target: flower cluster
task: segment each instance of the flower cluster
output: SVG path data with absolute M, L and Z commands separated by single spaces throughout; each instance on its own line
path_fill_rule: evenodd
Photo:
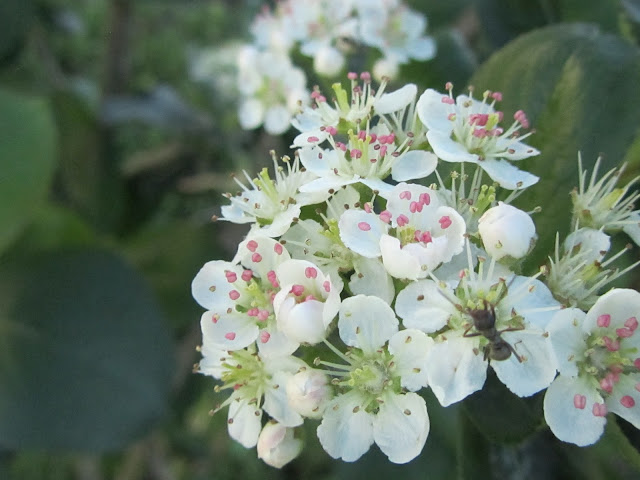
M 593 444 L 603 432 L 606 412 L 614 412 L 640 428 L 640 333 L 636 334 L 640 312 L 640 292 L 605 287 L 622 273 L 611 265 L 624 251 L 610 255 L 610 234 L 622 230 L 638 241 L 638 214 L 629 185 L 617 189 L 618 174 L 611 172 L 598 181 L 595 172 L 588 184 L 580 163 L 580 186 L 573 195 L 574 227 L 543 268 L 527 275 L 522 268 L 538 237 L 531 213 L 511 204 L 539 178 L 514 166 L 511 162 L 538 155 L 538 150 L 524 143 L 530 123 L 522 110 L 504 125 L 499 92 L 453 96 L 450 83 L 443 94 L 429 88 L 418 97 L 415 84 L 384 94 L 384 85 L 374 93 L 369 74 L 349 74 L 350 91 L 336 85 L 336 102 L 330 106 L 319 90 L 314 93 L 315 106 L 299 114 L 293 123 L 301 132 L 294 142 L 295 154 L 279 161 L 274 157 L 274 177 L 265 169 L 253 180 L 248 174 L 237 195 L 226 194 L 231 204 L 222 208 L 221 220 L 251 225 L 232 261 L 211 260 L 192 281 L 193 298 L 207 310 L 201 317 L 203 341 L 198 371 L 222 381 L 215 390 L 232 392 L 216 410 L 228 406 L 228 434 L 245 447 L 257 446 L 258 457 L 279 468 L 300 454 L 302 443 L 295 430 L 305 421 L 316 422 L 319 442 L 331 457 L 355 462 L 375 443 L 392 463 L 406 463 L 420 454 L 431 427 L 421 390 L 429 387 L 443 406 L 452 405 L 483 388 L 489 367 L 512 393 L 523 398 L 547 389 L 544 404 L 546 422 L 559 439 L 581 445 Z M 438 170 L 443 163 L 455 166 L 444 180 Z M 294 8 L 297 2 L 287 2 L 278 8 Z M 276 17 L 264 16 L 261 22 L 276 22 Z
M 242 129 L 253 129 L 262 125 L 269 134 L 280 134 L 289 129 L 292 116 L 300 109 L 299 103 L 307 105 L 306 77 L 304 71 L 293 64 L 291 55 L 296 51 L 312 59 L 314 71 L 323 77 L 333 78 L 345 70 L 349 53 L 362 58 L 371 51 L 376 59 L 372 67 L 375 78 L 396 77 L 400 66 L 412 60 L 425 61 L 435 57 L 436 46 L 432 38 L 424 34 L 427 24 L 425 15 L 411 9 L 400 0 L 378 0 L 363 2 L 348 0 L 282 0 L 273 11 L 266 7 L 255 19 L 251 27 L 253 42 L 238 49 L 237 59 L 238 83 L 240 92 L 239 119 Z M 209 77 L 216 77 L 221 66 L 213 60 L 213 53 L 201 52 L 194 59 L 193 69 L 197 79 L 207 78 L 203 73 L 210 70 Z

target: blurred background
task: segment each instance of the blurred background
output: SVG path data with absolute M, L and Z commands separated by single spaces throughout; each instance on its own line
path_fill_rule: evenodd
M 199 355 L 201 308 L 191 299 L 190 282 L 205 261 L 231 258 L 247 228 L 210 220 L 224 202 L 221 193 L 238 189 L 229 174 L 246 169 L 251 176 L 270 163 L 269 150 L 288 155 L 295 131 L 272 137 L 261 129 L 241 130 L 237 117 L 238 90 L 234 72 L 237 45 L 250 41 L 250 24 L 267 2 L 253 0 L 1 0 L 0 5 L 0 479 L 159 480 L 273 478 L 334 479 L 394 475 L 420 479 L 485 478 L 639 478 L 638 431 L 610 418 L 606 441 L 584 450 L 556 441 L 541 425 L 541 397 L 506 400 L 496 381 L 464 404 L 444 409 L 427 393 L 432 430 L 423 455 L 406 466 L 394 466 L 374 448 L 355 465 L 331 460 L 318 444 L 313 421 L 305 425 L 306 446 L 300 458 L 280 471 L 267 466 L 226 435 L 226 411 L 210 417 L 209 411 L 225 397 L 213 393 L 214 379 L 191 373 Z M 426 15 L 439 51 L 433 60 L 406 64 L 390 90 L 409 82 L 442 90 L 450 80 L 461 90 L 468 84 L 505 91 L 505 111 L 524 107 L 538 132 L 530 143 L 544 151 L 533 173 L 551 173 L 549 182 L 528 200 L 551 206 L 575 186 L 577 150 L 591 163 L 604 151 L 606 168 L 629 161 L 628 177 L 638 172 L 640 109 L 638 40 L 640 5 L 633 0 L 415 0 L 406 3 Z M 307 72 L 309 88 L 317 84 L 327 91 L 334 80 L 313 75 L 309 58 L 297 54 L 293 60 Z M 548 245 L 570 212 L 541 232 L 541 243 Z M 355 50 L 345 71 L 368 64 Z M 513 419 L 524 428 L 514 433 Z

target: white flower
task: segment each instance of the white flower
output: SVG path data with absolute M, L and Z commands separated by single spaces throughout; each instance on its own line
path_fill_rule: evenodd
M 340 305 L 340 289 L 313 263 L 302 260 L 289 260 L 279 265 L 276 270 L 276 275 L 280 283 L 281 290 L 273 299 L 273 305 L 279 330 L 294 342 L 314 344 L 321 342 L 325 337 L 329 325 L 337 313 Z
M 216 391 L 232 389 L 233 393 L 217 408 L 214 413 L 229 405 L 228 420 L 228 431 L 230 436 L 246 448 L 251 448 L 256 445 L 261 428 L 262 409 L 284 426 L 293 427 L 303 423 L 302 417 L 289 406 L 286 395 L 286 383 L 297 372 L 308 367 L 303 361 L 293 356 L 284 355 L 263 358 L 252 348 L 227 352 L 222 352 L 209 348 L 210 336 L 207 331 L 203 329 L 203 352 L 216 352 L 214 357 L 205 357 L 210 369 L 215 365 L 216 378 L 223 380 L 223 386 L 216 386 Z M 209 372 L 201 370 L 205 375 Z
M 262 236 L 277 237 L 287 231 L 294 219 L 300 215 L 301 207 L 318 202 L 322 196 L 317 194 L 300 193 L 298 189 L 316 177 L 312 173 L 301 170 L 297 156 L 292 163 L 289 157 L 283 157 L 282 161 L 286 164 L 286 170 L 279 165 L 275 153 L 272 153 L 275 181 L 270 177 L 267 168 L 263 169 L 256 179 L 251 179 L 248 174 L 243 172 L 251 189 L 236 179 L 236 183 L 242 188 L 242 192 L 236 195 L 229 193 L 223 194 L 232 204 L 221 208 L 222 217 L 217 219 L 241 224 L 248 223 L 255 223 L 254 227 Z
M 281 468 L 288 463 L 297 457 L 303 448 L 303 441 L 295 437 L 293 428 L 286 427 L 278 423 L 268 422 L 263 428 L 258 438 L 257 445 L 257 450 L 258 458 L 262 459 L 266 464 L 276 468 Z
M 524 113 L 520 110 L 514 114 L 515 121 L 506 131 L 499 125 L 503 116 L 502 112 L 494 110 L 494 105 L 503 96 L 498 92 L 484 92 L 482 101 L 478 101 L 471 96 L 459 95 L 455 101 L 452 96 L 452 85 L 448 84 L 449 95 L 444 95 L 432 89 L 426 90 L 418 100 L 417 109 L 419 118 L 428 129 L 427 138 L 436 155 L 443 160 L 449 162 L 470 162 L 478 165 L 495 181 L 502 187 L 511 190 L 526 188 L 538 182 L 538 177 L 520 170 L 506 160 L 515 161 L 537 155 L 539 151 L 521 142 L 529 134 L 518 136 L 520 128 L 528 128 L 528 121 Z
M 244 98 L 239 107 L 238 113 L 240 124 L 243 129 L 251 129 L 256 128 L 263 124 L 267 132 L 274 135 L 278 135 L 288 130 L 293 114 L 299 110 L 301 103 L 307 102 L 306 78 L 302 70 L 292 65 L 288 57 L 279 53 L 270 51 L 259 51 L 250 45 L 241 50 L 238 59 L 238 87 Z
M 367 451 L 374 441 L 393 463 L 407 463 L 421 452 L 429 432 L 430 425 L 425 402 L 421 397 L 413 392 L 426 386 L 425 363 L 426 354 L 433 341 L 419 330 L 405 330 L 398 332 L 398 321 L 388 304 L 376 297 L 358 295 L 346 299 L 341 306 L 338 325 L 340 336 L 344 343 L 352 347 L 348 354 L 340 356 L 349 364 L 342 367 L 330 365 L 343 371 L 335 372 L 342 380 L 336 384 L 343 392 L 327 405 L 317 433 L 323 448 L 334 458 L 340 458 L 349 462 L 355 461 Z M 411 392 L 403 393 L 405 388 Z
M 486 379 L 487 366 L 491 365 L 500 380 L 517 396 L 529 396 L 547 387 L 555 377 L 556 367 L 551 357 L 545 326 L 550 317 L 548 310 L 556 310 L 560 307 L 547 288 L 539 281 L 526 277 L 515 276 L 508 280 L 495 276 L 493 261 L 485 275 L 484 260 L 480 260 L 478 273 L 468 270 L 463 271 L 461 281 L 436 282 L 432 280 L 422 280 L 410 284 L 397 295 L 396 310 L 406 328 L 415 328 L 428 333 L 437 333 L 434 346 L 429 352 L 427 366 L 429 384 L 442 406 L 448 406 L 481 389 Z
M 634 178 L 622 188 L 616 188 L 617 183 L 625 169 L 626 163 L 620 168 L 611 170 L 597 180 L 598 170 L 602 158 L 597 159 L 588 185 L 586 185 L 587 171 L 582 168 L 581 156 L 579 154 L 579 189 L 575 189 L 571 194 L 572 198 L 574 222 L 578 221 L 581 226 L 612 232 L 623 231 L 629 235 L 635 244 L 640 246 L 640 210 L 634 210 L 636 201 L 640 198 L 640 193 L 627 194 L 638 181 L 640 176 Z
M 412 59 L 423 61 L 433 58 L 436 52 L 436 45 L 432 38 L 424 35 L 427 24 L 425 16 L 394 0 L 393 0 L 384 2 L 362 2 L 358 7 L 360 15 L 360 33 L 362 42 L 366 45 L 378 48 L 385 58 L 392 59 L 398 63 L 403 64 Z
M 606 258 L 609 252 L 611 244 L 610 237 L 600 230 L 595 230 L 591 228 L 578 228 L 567 236 L 561 249 L 558 235 L 556 239 L 554 256 L 549 258 L 549 265 L 543 268 L 546 276 L 546 283 L 557 299 L 567 306 L 576 307 L 586 310 L 592 307 L 599 298 L 598 294 L 604 287 L 640 264 L 637 262 L 621 270 L 611 265 L 621 256 L 629 250 L 630 244 L 617 253 Z
M 397 143 L 402 144 L 407 141 L 412 149 L 420 148 L 426 141 L 425 132 L 423 125 L 418 118 L 416 110 L 417 88 L 416 84 L 408 84 L 395 91 L 383 94 L 375 103 L 374 108 L 375 115 L 379 115 L 380 119 L 395 134 Z
M 402 181 L 429 176 L 437 167 L 437 158 L 432 153 L 420 150 L 409 151 L 406 144 L 395 146 L 395 137 L 384 124 L 369 130 L 349 131 L 347 144 L 334 140 L 335 128 L 329 126 L 325 131 L 329 134 L 325 137 L 331 145 L 331 149 L 324 149 L 317 146 L 305 146 L 299 150 L 300 161 L 308 171 L 319 177 L 300 187 L 300 191 L 315 194 L 324 193 L 326 198 L 343 186 L 358 183 L 363 183 L 386 199 L 393 187 L 382 180 L 391 175 L 395 181 Z M 321 139 L 313 137 L 319 143 Z
M 357 210 L 348 210 L 341 217 L 339 223 L 341 239 L 346 246 L 358 254 L 371 258 L 381 257 L 386 270 L 393 277 L 413 280 L 426 277 L 428 272 L 449 261 L 462 250 L 464 243 L 465 226 L 463 218 L 452 208 L 442 205 L 436 192 L 424 186 L 401 183 L 394 188 L 389 196 L 386 210 L 377 215 L 371 211 Z
M 496 260 L 508 257 L 515 259 L 520 259 L 530 252 L 537 236 L 534 224 L 529 214 L 503 202 L 498 202 L 498 205 L 487 210 L 478 221 L 478 228 L 485 250 Z
M 207 345 L 224 350 L 242 349 L 257 341 L 262 355 L 289 354 L 296 350 L 298 344 L 290 340 L 278 331 L 271 299 L 279 289 L 275 271 L 278 265 L 290 258 L 289 253 L 278 242 L 266 237 L 250 236 L 239 245 L 236 257 L 233 262 L 213 261 L 206 263 L 192 281 L 192 295 L 199 304 L 208 310 L 201 316 L 201 327 L 208 337 Z
M 556 313 L 548 327 L 551 342 L 558 364 L 559 375 L 547 390 L 544 401 L 545 418 L 552 432 L 561 440 L 583 446 L 595 443 L 603 433 L 608 412 L 615 413 L 640 429 L 640 334 L 636 334 L 640 312 L 640 292 L 628 289 L 613 289 L 601 297 L 586 314 L 579 309 L 567 309 Z

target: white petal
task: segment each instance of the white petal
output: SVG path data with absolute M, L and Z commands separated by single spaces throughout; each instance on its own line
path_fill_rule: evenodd
M 306 301 L 301 303 L 297 303 L 294 297 L 287 296 L 282 302 L 278 302 L 276 313 L 278 327 L 292 342 L 315 344 L 321 342 L 326 336 L 326 329 L 323 320 L 323 313 L 324 307 L 323 303 L 315 300 Z M 286 290 L 282 290 L 276 297 L 277 298 Z M 274 308 L 276 308 L 276 302 L 274 298 Z
M 607 314 L 611 316 L 611 328 L 620 328 L 624 327 L 624 322 L 629 318 L 633 316 L 640 317 L 640 292 L 630 289 L 613 289 L 600 297 L 596 303 L 589 311 L 584 321 L 584 331 L 589 332 L 597 329 L 597 320 L 600 315 Z M 639 336 L 636 332 L 631 338 Z
M 453 129 L 453 122 L 447 119 L 453 108 L 441 101 L 445 95 L 432 89 L 427 89 L 420 97 L 416 105 L 416 111 L 421 122 L 431 131 L 437 131 L 443 134 L 447 137 L 450 136 Z
M 452 291 L 442 292 L 440 287 L 433 280 L 421 280 L 410 284 L 398 294 L 395 307 L 397 315 L 403 319 L 403 325 L 407 328 L 415 328 L 427 333 L 433 333 L 439 330 L 447 324 L 447 320 L 458 311 L 452 303 L 445 295 L 452 296 Z
M 436 44 L 434 40 L 430 37 L 422 37 L 417 39 L 410 43 L 407 47 L 409 55 L 414 59 L 422 61 L 430 60 L 432 58 L 436 55 Z
M 640 246 L 640 211 L 633 211 L 629 216 L 628 221 L 634 222 L 627 224 L 623 227 L 623 230 L 632 240 L 636 245 Z
M 286 393 L 286 387 L 288 380 L 292 377 L 292 373 L 279 371 L 274 373 L 270 382 L 265 391 L 263 409 L 272 417 L 284 426 L 291 427 L 297 426 L 303 424 L 303 418 L 295 411 L 289 405 Z
M 583 322 L 586 314 L 577 308 L 567 308 L 556 313 L 552 318 L 547 327 L 552 349 L 561 375 L 570 376 L 578 376 L 578 370 L 576 362 L 584 360 L 583 354 L 586 348 L 585 338 L 582 327 Z
M 435 343 L 429 352 L 427 365 L 429 384 L 442 406 L 447 406 L 463 399 L 472 393 L 482 388 L 486 379 L 487 362 L 483 358 L 482 351 L 477 354 L 472 351 L 478 346 L 478 340 L 460 336 L 450 338 L 440 343 Z
M 358 181 L 368 187 L 375 192 L 381 197 L 387 199 L 391 194 L 393 190 L 394 186 L 385 182 L 380 179 L 376 178 L 359 178 Z
M 479 163 L 479 159 L 478 155 L 469 153 L 463 145 L 453 140 L 447 135 L 435 130 L 429 130 L 427 133 L 427 139 L 435 154 L 442 160 L 455 163 L 460 162 Z
M 262 427 L 261 421 L 262 415 L 262 411 L 255 406 L 255 402 L 250 403 L 250 399 L 240 398 L 235 399 L 230 403 L 228 415 L 228 431 L 230 436 L 246 448 L 252 448 L 257 444 L 257 440 Z
M 395 296 L 395 290 L 392 279 L 387 273 L 382 263 L 377 259 L 371 259 L 363 257 L 354 260 L 355 273 L 351 276 L 349 284 L 351 291 L 355 296 L 359 294 L 376 296 L 391 304 Z
M 264 226 L 259 229 L 260 234 L 270 237 L 278 237 L 285 233 L 289 228 L 293 222 L 294 218 L 299 218 L 301 210 L 301 205 L 289 205 L 285 211 L 280 212 L 273 218 L 272 223 Z
M 278 242 L 269 237 L 250 233 L 239 245 L 234 261 L 240 263 L 247 269 L 251 270 L 264 280 L 265 280 L 269 271 L 274 270 L 280 264 L 286 260 L 290 259 L 289 252 Z
M 416 98 L 417 92 L 417 88 L 415 84 L 408 84 L 393 92 L 383 94 L 376 102 L 374 106 L 375 112 L 378 114 L 388 114 L 396 112 L 406 107 Z
M 430 423 L 424 399 L 415 393 L 409 393 L 402 395 L 388 394 L 383 397 L 383 402 L 373 422 L 373 431 L 375 443 L 379 446 L 382 452 L 386 454 L 390 461 L 397 464 L 403 464 L 409 462 L 421 453 L 427 438 L 430 428 Z
M 303 147 L 298 150 L 300 161 L 307 170 L 321 177 L 331 175 L 332 177 L 336 177 L 331 168 L 339 166 L 338 165 L 337 153 L 332 150 L 325 150 L 316 146 L 310 147 Z
M 433 339 L 421 331 L 414 329 L 405 329 L 394 334 L 389 341 L 388 351 L 393 355 L 393 359 L 397 373 L 401 376 L 401 386 L 411 391 L 416 391 L 428 385 L 427 358 L 428 352 L 434 343 Z
M 296 136 L 291 147 L 307 147 L 311 148 L 321 143 L 329 137 L 328 133 L 325 128 L 321 128 L 317 127 L 318 128 L 302 130 L 302 133 Z M 292 124 L 295 126 L 296 125 L 292 120 Z M 307 149 L 307 155 L 309 152 Z
M 555 312 L 560 309 L 561 304 L 553 298 L 553 295 L 546 285 L 537 279 L 521 276 L 516 276 L 507 281 L 508 288 L 508 292 L 505 298 L 500 302 L 499 306 L 506 319 L 510 314 L 511 310 L 515 309 L 518 314 L 523 316 L 528 324 L 531 324 L 540 329 L 545 329 Z
M 272 135 L 279 135 L 287 131 L 290 127 L 291 115 L 284 105 L 277 105 L 265 110 L 264 127 L 267 132 Z
M 254 319 L 244 314 L 237 313 L 225 314 L 214 314 L 214 312 L 208 311 L 201 316 L 201 327 L 205 341 L 212 344 L 217 347 L 228 351 L 243 349 L 255 341 L 258 335 L 258 328 Z
M 236 302 L 229 297 L 230 292 L 237 291 L 236 286 L 227 279 L 226 272 L 230 272 L 236 275 L 237 279 L 240 279 L 243 270 L 240 266 L 224 261 L 210 261 L 203 266 L 193 280 L 191 287 L 193 297 L 202 307 L 215 312 L 224 312 L 231 308 L 235 308 Z
M 437 156 L 430 152 L 419 150 L 413 150 L 407 152 L 397 159 L 392 168 L 392 179 L 399 182 L 410 180 L 423 178 L 434 172 L 437 166 L 438 160 Z
M 242 128 L 246 130 L 257 128 L 263 123 L 265 113 L 264 106 L 259 100 L 253 99 L 248 99 L 240 104 L 238 112 L 238 119 Z
M 563 441 L 573 443 L 579 446 L 584 446 L 593 444 L 602 436 L 606 422 L 606 417 L 593 415 L 593 404 L 598 403 L 603 403 L 603 399 L 594 388 L 590 387 L 588 383 L 578 378 L 559 376 L 547 389 L 544 400 L 544 414 L 546 422 L 556 437 Z M 576 408 L 575 404 L 577 400 L 576 396 L 584 396 L 585 404 L 584 408 Z
M 549 342 L 543 331 L 519 330 L 521 331 L 506 332 L 502 333 L 502 338 L 512 346 L 523 361 L 518 361 L 517 357 L 513 354 L 505 360 L 491 360 L 491 365 L 499 378 L 512 392 L 521 397 L 530 396 L 549 386 L 555 377 L 557 369 L 554 356 L 551 351 Z
M 380 246 L 380 237 L 387 232 L 388 226 L 378 218 L 375 214 L 366 212 L 362 210 L 347 210 L 342 215 L 339 221 L 340 237 L 345 246 L 357 253 L 368 258 L 375 258 L 381 255 Z
M 326 408 L 322 421 L 317 430 L 318 437 L 323 448 L 331 457 L 349 462 L 355 461 L 368 451 L 373 441 L 373 415 L 368 413 L 362 408 L 360 400 L 356 391 L 351 391 L 336 398 Z
M 640 428 L 640 391 L 638 391 L 640 383 L 640 373 L 632 373 L 634 374 L 621 375 L 619 383 L 616 384 L 611 395 L 606 401 L 607 406 L 610 411 L 625 419 L 637 428 Z M 633 401 L 633 405 L 629 407 L 624 406 L 621 400 L 623 397 L 630 397 Z M 629 402 L 629 398 L 624 399 Z
M 398 239 L 385 234 L 380 237 L 379 246 L 385 268 L 390 275 L 396 278 L 414 280 L 418 279 L 421 273 L 420 265 L 415 256 L 402 250 Z
M 366 353 L 372 353 L 381 348 L 398 330 L 398 321 L 391 307 L 380 298 L 372 296 L 358 295 L 344 299 L 340 307 L 338 325 L 340 337 L 346 345 L 360 348 Z
M 285 335 L 282 331 L 278 330 L 276 325 L 272 325 L 267 328 L 261 330 L 258 335 L 257 343 L 261 357 L 265 358 L 286 355 L 290 355 L 298 349 L 299 343 L 295 342 Z
M 496 182 L 502 187 L 509 190 L 524 189 L 538 182 L 539 178 L 531 173 L 521 170 L 505 160 L 487 159 L 478 162 L 484 171 L 488 174 L 490 178 Z
M 513 161 L 517 161 L 534 156 L 539 155 L 540 151 L 530 146 L 516 140 L 515 142 L 511 139 L 499 139 L 496 143 L 496 148 L 507 150 L 506 154 L 502 155 L 502 158 Z

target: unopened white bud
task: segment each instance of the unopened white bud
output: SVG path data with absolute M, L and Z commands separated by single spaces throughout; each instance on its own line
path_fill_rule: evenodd
M 488 209 L 479 220 L 478 227 L 485 249 L 494 259 L 499 260 L 507 256 L 516 259 L 524 257 L 531 249 L 537 237 L 534 224 L 529 214 L 519 209 L 499 201 L 499 205 Z
M 381 58 L 375 62 L 372 70 L 374 78 L 379 82 L 385 77 L 390 79 L 394 79 L 398 76 L 399 70 L 399 66 L 397 61 L 393 59 L 389 58 Z
M 332 46 L 327 45 L 320 48 L 314 55 L 314 68 L 317 73 L 325 76 L 334 77 L 338 75 L 343 68 L 345 63 L 345 59 L 342 53 Z
M 257 452 L 258 458 L 262 459 L 265 463 L 279 469 L 297 457 L 301 451 L 303 446 L 302 441 L 294 436 L 294 429 L 282 425 L 278 423 L 270 422 L 263 427 L 257 442 Z
M 333 395 L 328 376 L 320 371 L 311 369 L 306 369 L 292 376 L 288 381 L 286 387 L 287 398 L 290 407 L 302 416 L 310 418 L 320 418 L 324 411 L 326 405 Z

